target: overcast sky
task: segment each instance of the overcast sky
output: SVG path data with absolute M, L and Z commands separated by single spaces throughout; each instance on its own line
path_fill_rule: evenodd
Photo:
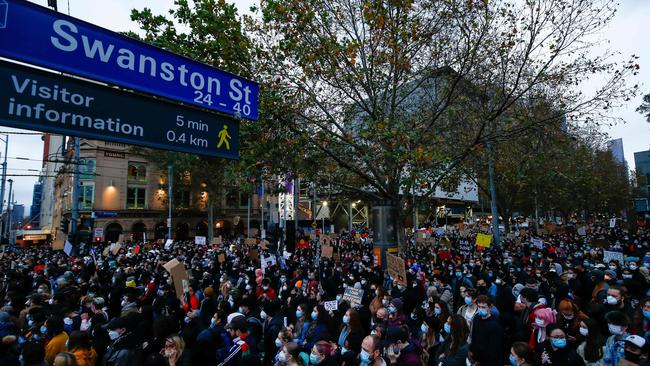
M 620 51 L 625 56 L 635 54 L 640 56 L 641 69 L 638 78 L 631 81 L 639 84 L 644 92 L 650 93 L 650 48 L 645 40 L 650 31 L 650 0 L 624 0 L 620 6 L 618 14 L 603 36 L 610 41 L 605 47 Z M 109 1 L 91 0 L 59 0 L 59 12 L 68 13 L 68 3 L 70 15 L 115 31 L 137 30 L 136 26 L 130 19 L 131 9 L 149 7 L 155 14 L 165 14 L 173 6 L 174 0 L 113 0 Z M 25 204 L 27 213 L 31 204 L 33 186 L 38 178 L 18 175 L 36 175 L 41 166 L 42 146 L 41 136 L 35 135 L 13 135 L 9 136 L 8 171 L 14 181 L 15 198 L 17 202 Z M 605 130 L 614 138 L 623 138 L 626 159 L 631 169 L 634 168 L 633 154 L 637 151 L 650 149 L 650 124 L 634 111 L 641 102 L 641 95 L 626 106 L 613 112 L 615 116 L 621 117 L 626 122 Z M 256 0 L 237 0 L 236 3 L 241 12 L 246 12 Z M 48 0 L 31 0 L 37 4 L 46 5 Z M 1 127 L 0 131 L 28 132 Z M 16 157 L 34 159 L 32 160 L 20 160 Z M 0 144 L 4 154 L 4 144 Z

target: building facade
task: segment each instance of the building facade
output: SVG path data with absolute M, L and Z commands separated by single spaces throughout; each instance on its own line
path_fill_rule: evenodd
M 645 151 L 635 152 L 634 156 L 636 173 L 645 179 L 641 182 L 642 186 L 638 187 L 640 191 L 644 193 L 645 197 L 634 197 L 635 210 L 640 213 L 641 212 L 650 213 L 650 201 L 648 197 L 650 197 L 650 150 Z
M 42 195 L 42 191 L 43 185 L 41 181 L 34 184 L 32 202 L 30 209 L 30 215 L 29 224 L 34 227 L 40 227 L 40 215 Z

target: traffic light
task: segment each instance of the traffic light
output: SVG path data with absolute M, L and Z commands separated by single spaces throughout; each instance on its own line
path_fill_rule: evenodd
M 69 220 L 66 218 L 62 218 L 60 224 L 60 231 L 66 234 L 68 233 L 69 227 Z

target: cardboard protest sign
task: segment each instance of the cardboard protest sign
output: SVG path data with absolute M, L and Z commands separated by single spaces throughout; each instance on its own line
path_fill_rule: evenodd
M 338 310 L 338 303 L 335 299 L 334 301 L 328 301 L 324 302 L 324 306 L 325 310 L 330 311 L 334 311 Z
M 226 260 L 225 254 L 224 253 L 220 253 L 218 256 L 218 262 L 220 263 L 224 263 Z
M 73 247 L 71 243 L 70 242 L 66 240 L 64 246 L 64 251 L 69 257 L 72 253 Z
M 268 245 L 271 244 L 266 240 L 262 240 L 260 243 L 260 247 L 263 251 L 264 250 L 268 249 Z
M 124 243 L 125 241 L 125 235 L 123 234 L 119 234 L 117 243 Z
M 52 243 L 52 250 L 56 251 L 61 250 L 63 250 L 65 245 L 66 240 L 63 235 L 57 235 L 57 239 Z
M 183 301 L 184 294 L 185 292 L 184 287 L 187 287 L 188 281 L 189 279 L 183 263 L 180 262 L 175 258 L 162 265 L 170 274 L 173 282 L 177 297 L 179 300 Z
M 520 236 L 525 236 L 526 234 L 526 229 L 521 229 L 519 230 Z
M 624 265 L 624 254 L 620 252 L 619 252 L 604 250 L 603 253 L 603 261 L 604 263 L 608 263 L 612 261 L 613 260 L 617 261 L 622 265 Z
M 388 270 L 389 275 L 393 278 L 393 280 L 402 285 L 407 286 L 406 276 L 405 263 L 403 259 L 390 253 L 386 253 L 386 255 Z
M 257 244 L 257 240 L 254 238 L 248 238 L 243 242 L 248 246 L 256 246 Z
M 486 234 L 478 233 L 476 239 L 476 246 L 479 247 L 486 248 L 490 247 L 490 246 L 492 239 L 492 235 L 490 234 Z
M 120 243 L 115 243 L 111 245 L 111 251 L 113 255 L 117 255 L 122 246 Z
M 204 236 L 195 236 L 195 244 L 198 245 L 206 245 L 206 237 Z
M 467 229 L 465 229 L 460 231 L 460 235 L 462 238 L 466 238 L 470 235 L 470 231 Z
M 506 239 L 510 240 L 514 240 L 516 237 L 514 233 L 508 233 L 506 237 Z
M 253 262 L 255 262 L 259 261 L 260 257 L 259 256 L 259 252 L 255 249 L 251 249 L 249 252 L 249 256 Z
M 214 246 L 218 246 L 222 245 L 222 239 L 220 235 L 219 237 L 217 237 L 213 238 L 211 242 L 210 241 L 210 245 L 214 247 Z
M 626 360 L 624 359 L 620 359 L 618 365 L 616 366 L 638 366 L 640 365 Z
M 356 289 L 353 287 L 347 286 L 349 287 L 346 287 L 344 292 L 343 299 L 347 301 L 353 306 L 357 305 L 361 305 L 361 301 L 363 297 L 364 291 L 365 290 L 360 289 Z
M 326 258 L 332 258 L 333 254 L 333 248 L 332 246 L 326 245 L 327 246 L 323 246 L 321 252 L 321 257 Z
M 538 233 L 540 236 L 544 236 L 549 234 L 547 230 L 545 229 L 540 229 L 539 228 Z

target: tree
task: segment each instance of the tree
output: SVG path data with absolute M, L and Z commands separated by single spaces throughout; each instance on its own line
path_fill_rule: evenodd
M 610 62 L 607 55 L 592 57 L 589 36 L 603 30 L 615 13 L 614 1 L 560 0 L 468 2 L 443 0 L 263 0 L 260 9 L 261 21 L 248 24 L 258 47 L 256 64 L 263 79 L 268 80 L 289 105 L 287 112 L 277 117 L 295 133 L 308 141 L 310 148 L 305 155 L 317 155 L 321 166 L 338 168 L 338 177 L 347 179 L 331 182 L 344 190 L 357 190 L 392 203 L 398 213 L 395 225 L 402 245 L 405 192 L 416 183 L 428 183 L 423 198 L 429 196 L 447 179 L 451 184 L 462 177 L 458 168 L 467 158 L 472 158 L 490 142 L 497 144 L 528 133 L 564 116 L 572 123 L 599 124 L 607 110 L 636 91 L 625 84 L 625 77 L 639 69 L 634 57 L 621 65 Z M 605 75 L 605 83 L 592 95 L 586 96 L 575 87 L 595 73 Z M 516 111 L 522 104 L 534 104 L 541 100 L 552 101 L 547 113 L 531 118 Z M 314 173 L 322 178 L 329 179 L 322 169 Z
M 649 123 L 650 121 L 650 94 L 645 94 L 647 95 L 644 95 L 642 104 L 636 109 L 636 111 L 644 116 Z

